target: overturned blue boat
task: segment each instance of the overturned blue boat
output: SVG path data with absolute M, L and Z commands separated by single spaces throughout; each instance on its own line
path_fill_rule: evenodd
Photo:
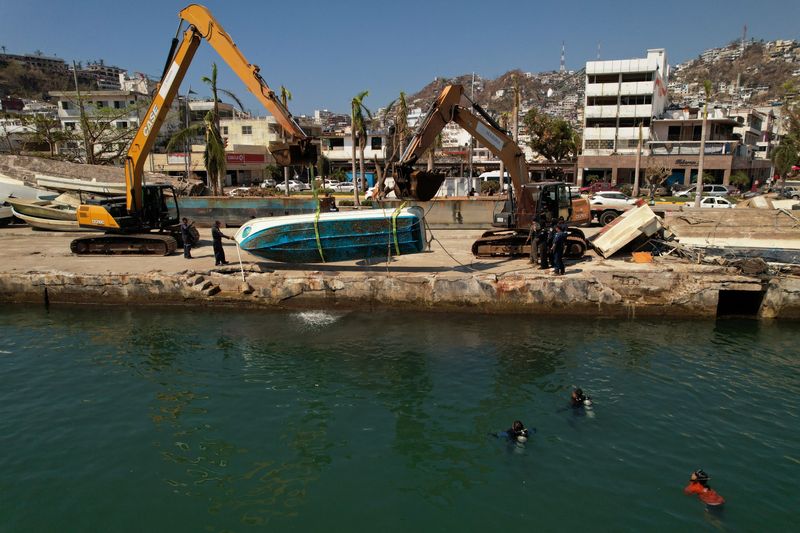
M 273 261 L 292 263 L 314 263 L 348 261 L 417 253 L 425 251 L 426 243 L 423 221 L 425 213 L 419 206 L 391 210 L 377 209 L 358 211 L 323 213 L 261 218 L 250 220 L 239 229 L 234 238 L 241 249 Z

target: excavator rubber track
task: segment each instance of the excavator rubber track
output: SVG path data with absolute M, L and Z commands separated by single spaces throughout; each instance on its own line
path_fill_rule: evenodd
M 501 257 L 530 256 L 531 250 L 530 235 L 526 232 L 511 230 L 500 230 L 496 231 L 487 231 L 472 244 L 472 252 L 475 257 Z M 587 248 L 586 240 L 580 235 L 568 235 L 564 257 L 571 258 L 582 258 Z
M 108 235 L 80 237 L 71 242 L 71 252 L 77 255 L 170 255 L 177 249 L 178 244 L 175 238 L 166 234 L 106 234 Z

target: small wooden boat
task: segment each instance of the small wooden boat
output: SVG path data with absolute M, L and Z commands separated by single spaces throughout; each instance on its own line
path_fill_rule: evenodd
M 58 202 L 47 200 L 34 200 L 13 198 L 9 198 L 5 201 L 12 206 L 16 212 L 29 216 L 46 219 L 77 221 L 76 208 L 70 205 Z
M 68 191 L 77 191 L 105 195 L 123 195 L 127 192 L 125 183 L 117 182 L 102 182 L 60 177 L 41 175 L 36 175 L 36 181 L 39 186 L 49 189 L 63 192 Z
M 80 227 L 77 220 L 77 216 L 73 221 L 42 218 L 23 214 L 18 212 L 12 207 L 12 214 L 26 223 L 36 229 L 49 231 L 72 232 L 77 232 L 92 231 Z
M 334 262 L 402 255 L 423 252 L 426 247 L 425 233 L 423 225 L 424 211 L 417 206 L 396 210 L 374 209 L 366 211 L 358 211 L 309 214 L 253 219 L 241 227 L 234 237 L 241 249 L 262 257 L 279 262 L 306 263 Z

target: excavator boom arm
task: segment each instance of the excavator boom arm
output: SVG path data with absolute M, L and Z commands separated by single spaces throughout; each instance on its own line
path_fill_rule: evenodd
M 159 130 L 167 115 L 201 40 L 205 38 L 217 52 L 278 122 L 293 140 L 298 143 L 289 153 L 289 148 L 284 148 L 280 154 L 274 153 L 280 164 L 316 160 L 316 151 L 310 139 L 259 74 L 259 67 L 249 63 L 228 34 L 205 7 L 193 3 L 180 12 L 180 18 L 189 24 L 179 45 L 170 59 L 152 101 L 127 153 L 125 168 L 127 191 L 127 211 L 136 212 L 143 208 L 142 180 L 145 161 L 152 148 Z
M 451 85 L 444 88 L 411 141 L 398 164 L 398 178 L 401 195 L 408 196 L 421 200 L 430 199 L 444 180 L 441 174 L 412 170 L 413 164 L 432 146 L 437 136 L 449 122 L 455 122 L 473 136 L 503 162 L 509 172 L 515 194 L 518 198 L 522 184 L 528 181 L 527 165 L 524 154 L 515 141 L 498 127 L 482 116 L 471 112 L 473 105 L 465 96 L 462 85 Z

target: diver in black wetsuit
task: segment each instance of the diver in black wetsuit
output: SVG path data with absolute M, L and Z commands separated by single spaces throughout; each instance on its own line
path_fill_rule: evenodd
M 530 433 L 528 429 L 524 427 L 524 425 L 521 421 L 517 420 L 513 422 L 512 427 L 502 432 L 491 434 L 498 438 L 506 438 L 509 442 L 525 443 L 529 437 Z
M 582 388 L 575 388 L 571 394 L 570 403 L 571 407 L 577 409 L 586 406 L 591 405 L 591 398 L 583 393 Z

